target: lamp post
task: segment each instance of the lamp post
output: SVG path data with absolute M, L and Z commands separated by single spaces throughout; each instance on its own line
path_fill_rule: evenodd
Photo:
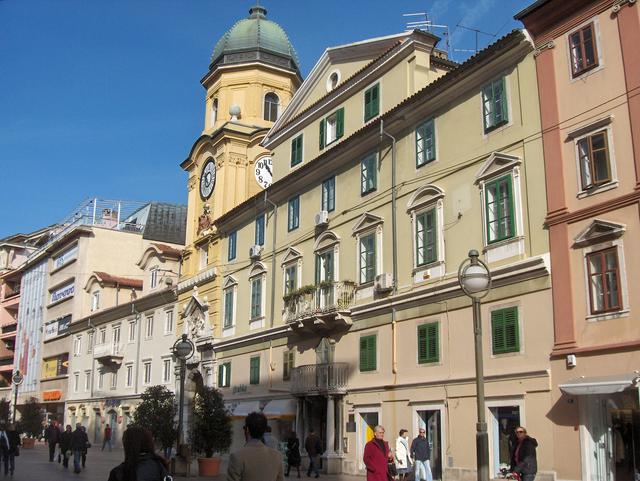
M 489 481 L 489 458 L 487 426 L 485 416 L 485 405 L 482 344 L 481 299 L 489 293 L 491 288 L 491 276 L 488 266 L 480 260 L 478 251 L 470 250 L 467 258 L 461 264 L 458 271 L 458 279 L 463 292 L 472 299 L 475 347 L 476 388 L 477 392 L 477 420 L 476 431 L 477 477 L 478 481 Z
M 189 340 L 187 334 L 182 334 L 181 338 L 176 341 L 172 348 L 172 353 L 180 362 L 180 384 L 179 407 L 179 415 L 177 435 L 177 448 L 178 450 L 182 441 L 184 399 L 184 392 L 186 369 L 186 361 L 193 356 L 195 348 L 193 342 Z
M 13 374 L 12 378 L 12 382 L 14 386 L 14 398 L 12 418 L 12 423 L 15 424 L 16 419 L 17 405 L 17 401 L 19 385 L 24 381 L 23 376 L 20 370 L 16 370 Z

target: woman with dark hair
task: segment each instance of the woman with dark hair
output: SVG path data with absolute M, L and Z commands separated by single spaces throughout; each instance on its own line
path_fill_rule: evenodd
M 155 453 L 154 444 L 151 433 L 146 429 L 136 426 L 132 426 L 123 432 L 122 440 L 124 448 L 125 458 L 124 462 L 113 469 L 110 473 L 108 481 L 163 481 L 172 479 L 168 474 L 166 461 Z
M 287 441 L 287 470 L 285 476 L 289 476 L 290 470 L 292 467 L 297 468 L 298 478 L 301 478 L 300 469 L 301 460 L 300 447 L 300 442 L 295 432 L 296 431 L 292 431 Z

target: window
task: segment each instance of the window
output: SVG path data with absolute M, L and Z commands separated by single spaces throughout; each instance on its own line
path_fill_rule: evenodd
M 74 373 L 74 381 L 73 388 L 74 392 L 78 392 L 79 388 L 79 373 Z
M 151 339 L 153 336 L 153 326 L 154 322 L 153 316 L 150 316 L 146 318 L 146 320 L 145 339 Z
M 256 319 L 262 317 L 262 276 L 259 276 L 251 280 L 251 306 L 250 319 Z
M 418 361 L 420 364 L 438 362 L 439 360 L 439 326 L 437 322 L 429 323 L 418 326 Z
M 416 260 L 417 266 L 423 266 L 437 261 L 437 236 L 436 213 L 436 209 L 433 208 L 426 211 L 416 214 L 415 230 L 416 246 Z
M 206 244 L 198 249 L 199 253 L 199 269 L 201 270 L 207 267 L 208 263 L 208 245 Z
M 120 333 L 120 325 L 116 325 L 118 326 L 113 326 L 112 331 L 112 344 L 116 347 L 114 348 L 119 349 L 120 339 L 121 338 Z
M 433 161 L 436 157 L 435 148 L 435 139 L 434 120 L 431 119 L 419 125 L 416 129 L 416 166 L 419 167 L 424 165 L 429 162 Z
M 265 242 L 265 217 L 263 213 L 256 218 L 255 225 L 255 244 L 263 246 Z
M 611 248 L 591 253 L 587 255 L 587 265 L 589 288 L 590 305 L 591 313 L 595 314 L 620 310 L 622 306 L 620 275 L 617 247 Z
M 73 353 L 74 351 L 74 356 L 80 356 L 82 351 L 82 345 L 81 347 L 82 339 L 82 335 L 76 335 L 74 339 L 74 348 Z
M 377 184 L 377 155 L 373 153 L 361 160 L 361 194 L 363 195 L 376 190 Z
M 283 356 L 283 381 L 289 381 L 291 376 L 291 371 L 295 366 L 295 349 L 289 349 L 284 351 Z
M 251 357 L 250 360 L 250 384 L 254 385 L 259 384 L 260 374 L 260 357 Z
M 231 383 L 231 362 L 227 362 L 223 363 L 219 366 L 218 375 L 218 388 L 225 387 L 229 387 Z
M 104 387 L 104 373 L 100 372 L 98 378 L 98 389 L 103 389 Z
M 320 149 L 322 150 L 326 146 L 339 139 L 344 135 L 344 108 L 340 108 L 335 112 L 324 119 L 320 121 Z
M 376 335 L 370 335 L 360 337 L 360 356 L 359 360 L 360 372 L 375 371 L 377 368 L 376 336 Z
M 264 100 L 264 120 L 272 122 L 276 121 L 278 117 L 279 103 L 279 98 L 274 92 L 270 92 L 265 95 Z
M 94 332 L 90 332 L 89 331 L 88 336 L 87 352 L 89 355 L 92 351 L 94 340 Z
M 299 219 L 300 197 L 296 196 L 288 201 L 288 231 L 296 230 L 299 226 Z
M 375 117 L 379 114 L 379 91 L 380 87 L 378 83 L 365 91 L 364 96 L 364 121 L 366 122 Z
M 491 316 L 492 344 L 492 350 L 493 354 L 499 354 L 519 351 L 519 338 L 518 315 L 518 309 L 516 306 L 492 311 Z
M 133 365 L 129 363 L 126 367 L 126 387 L 132 387 L 133 381 Z
M 99 332 L 99 344 L 105 344 L 106 342 L 106 328 L 101 328 Z
M 366 235 L 359 238 L 359 248 L 360 270 L 360 283 L 362 284 L 374 281 L 376 273 L 376 236 L 374 232 L 370 234 Z
M 486 218 L 487 239 L 488 243 L 492 243 L 513 237 L 515 232 L 514 207 L 512 189 L 512 180 L 510 174 L 494 181 L 488 182 L 485 186 Z
M 215 98 L 212 100 L 211 107 L 210 125 L 212 128 L 217 120 L 218 106 L 218 100 L 219 99 Z
M 484 87 L 482 91 L 483 117 L 485 134 L 486 133 L 508 122 L 508 110 L 505 87 L 505 79 L 502 77 L 493 81 Z
M 285 267 L 285 295 L 291 294 L 293 292 L 297 289 L 297 264 L 293 264 Z
M 325 211 L 330 212 L 335 210 L 335 176 L 325 180 L 322 184 L 322 201 L 321 210 Z
M 136 338 L 137 322 L 136 320 L 131 320 L 133 321 L 129 321 L 129 334 L 128 338 L 129 342 L 134 342 Z
M 116 389 L 117 387 L 117 371 L 115 371 L 111 373 L 111 389 Z
M 234 287 L 230 287 L 224 290 L 224 321 L 223 328 L 226 329 L 232 327 L 234 323 Z
M 167 359 L 163 359 L 163 383 L 167 383 L 170 382 L 171 376 L 171 360 L 172 359 L 168 358 Z
M 157 287 L 158 281 L 158 267 L 154 267 L 150 270 L 151 278 L 150 283 L 152 289 L 156 287 Z
M 91 311 L 95 311 L 99 309 L 100 297 L 100 291 L 95 291 L 92 295 L 91 307 Z
M 327 86 L 327 91 L 329 91 L 334 90 L 337 86 L 339 82 L 340 79 L 339 74 L 336 70 L 330 74 L 330 75 L 328 79 Z
M 292 140 L 291 147 L 291 164 L 290 162 L 291 167 L 295 166 L 302 162 L 303 158 L 303 134 L 300 134 Z
M 228 260 L 230 261 L 235 259 L 236 257 L 237 239 L 237 233 L 238 232 L 234 231 L 229 234 L 228 239 Z
M 169 311 L 165 311 L 165 334 L 173 333 L 174 328 L 174 324 L 173 320 L 174 318 L 174 314 L 173 310 L 167 310 Z
M 569 45 L 571 57 L 571 64 L 573 77 L 575 77 L 597 66 L 598 66 L 598 59 L 594 31 L 594 25 L 592 23 L 569 35 Z
M 91 371 L 85 371 L 85 375 L 84 390 L 85 392 L 89 392 L 91 388 Z
M 583 138 L 577 141 L 577 146 L 582 189 L 585 190 L 605 184 L 612 180 L 610 165 L 607 131 L 603 130 Z
M 144 375 L 143 379 L 143 383 L 146 384 L 150 384 L 151 382 L 152 365 L 151 361 L 145 361 L 143 365 L 143 370 L 144 368 L 143 375 Z

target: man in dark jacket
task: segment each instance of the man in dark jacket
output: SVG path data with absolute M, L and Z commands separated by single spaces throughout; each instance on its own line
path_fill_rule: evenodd
M 520 426 L 515 429 L 517 441 L 512 448 L 511 457 L 511 471 L 520 474 L 522 481 L 534 481 L 537 471 L 537 462 L 536 449 L 538 444 L 535 438 L 530 437 L 524 427 Z
M 46 429 L 45 432 L 45 437 L 48 444 L 49 450 L 49 461 L 53 463 L 55 452 L 56 446 L 60 441 L 60 436 L 61 434 L 55 422 L 56 421 L 52 421 Z
M 307 476 L 311 476 L 312 470 L 315 474 L 315 478 L 319 478 L 319 457 L 322 452 L 322 444 L 319 436 L 315 433 L 314 429 L 310 429 L 310 432 L 305 441 L 305 448 L 308 454 L 309 458 L 309 466 L 307 472 Z
M 83 429 L 81 423 L 76 423 L 76 429 L 73 431 L 71 439 L 71 449 L 73 453 L 74 461 L 74 473 L 81 473 L 81 464 L 82 454 L 86 447 L 88 442 L 88 438 L 87 435 Z
M 68 469 L 68 463 L 70 454 L 72 438 L 72 429 L 71 425 L 67 425 L 65 430 L 60 436 L 60 450 L 63 457 L 63 467 Z
M 414 464 L 415 481 L 419 481 L 423 480 L 428 481 L 432 481 L 432 475 L 430 465 L 431 448 L 429 442 L 426 437 L 426 429 L 423 427 L 419 427 L 419 435 L 412 442 L 410 449 L 410 456 L 412 457 Z
M 21 442 L 20 437 L 18 433 L 15 429 L 15 425 L 11 422 L 7 427 L 6 435 L 7 435 L 9 443 L 9 462 L 10 474 L 13 475 L 15 470 L 15 456 L 19 454 L 19 446 L 21 446 Z

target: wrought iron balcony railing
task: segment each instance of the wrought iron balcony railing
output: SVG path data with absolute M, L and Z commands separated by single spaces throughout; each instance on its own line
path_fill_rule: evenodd
M 342 394 L 346 393 L 348 383 L 349 365 L 346 363 L 327 363 L 323 364 L 314 364 L 301 366 L 293 368 L 291 372 L 291 393 L 297 395 Z
M 355 301 L 356 286 L 354 282 L 347 281 L 325 283 L 316 287 L 313 291 L 294 296 L 285 301 L 285 308 L 284 317 L 286 322 L 292 322 L 300 319 L 347 309 L 353 305 Z

